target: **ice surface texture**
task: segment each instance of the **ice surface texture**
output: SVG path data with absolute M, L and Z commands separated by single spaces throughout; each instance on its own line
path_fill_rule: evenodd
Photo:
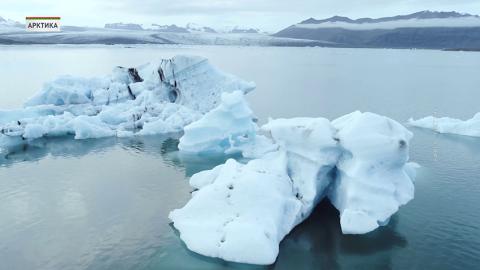
M 73 133 L 76 139 L 81 139 L 117 136 L 147 135 L 182 131 L 185 126 L 193 122 L 218 105 L 222 93 L 237 91 L 243 94 L 254 89 L 255 85 L 220 71 L 211 65 L 206 58 L 190 56 L 177 56 L 173 58 L 143 65 L 136 68 L 116 67 L 108 77 L 88 79 L 64 76 L 46 84 L 36 95 L 26 102 L 25 108 L 11 111 L 0 111 L 0 148 L 47 136 L 60 136 Z
M 249 140 L 241 140 L 241 150 L 249 149 L 248 144 L 261 149 L 249 163 L 242 164 L 232 159 L 214 169 L 194 174 L 190 180 L 191 186 L 198 190 L 193 193 L 193 197 L 183 208 L 172 211 L 170 217 L 188 248 L 197 253 L 230 261 L 257 264 L 271 264 L 276 260 L 280 241 L 298 224 L 308 217 L 320 200 L 327 197 L 339 211 L 342 231 L 347 234 L 363 234 L 374 230 L 381 225 L 385 225 L 400 206 L 413 199 L 415 170 L 408 162 L 408 147 L 412 134 L 400 124 L 388 118 L 370 113 L 353 112 L 332 122 L 322 118 L 299 118 L 271 120 L 260 129 L 269 135 L 269 139 L 258 135 L 261 139 L 255 141 L 250 111 L 244 108 L 243 95 L 225 94 L 222 105 L 185 129 L 185 134 L 181 141 L 189 152 L 223 152 L 231 147 L 226 138 L 233 133 L 238 138 L 247 133 Z M 228 134 L 227 129 L 233 126 L 232 132 Z M 215 127 L 214 132 L 206 132 Z
M 337 178 L 329 195 L 330 201 L 339 210 L 341 226 L 344 233 L 357 234 L 367 233 L 382 225 L 387 224 L 391 215 L 398 211 L 398 207 L 405 204 L 414 197 L 413 175 L 407 162 L 409 158 L 408 149 L 409 142 L 413 135 L 404 127 L 398 123 L 388 118 L 369 113 L 354 112 L 331 122 L 338 131 L 337 137 L 344 151 L 343 155 L 337 164 Z
M 473 118 L 464 121 L 462 120 L 446 117 L 439 118 L 431 116 L 426 117 L 418 120 L 410 119 L 408 123 L 412 126 L 429 129 L 441 133 L 445 133 L 461 135 L 476 137 L 480 137 L 480 113 L 477 113 Z
M 239 147 L 245 144 L 251 143 L 255 138 L 256 131 L 258 127 L 253 121 L 254 116 L 243 97 L 243 93 L 239 91 L 235 91 L 234 93 L 222 93 L 222 101 L 218 107 L 210 111 L 197 121 L 185 127 L 185 134 L 180 140 L 179 149 L 186 153 L 205 154 L 218 153 L 227 154 L 240 151 Z

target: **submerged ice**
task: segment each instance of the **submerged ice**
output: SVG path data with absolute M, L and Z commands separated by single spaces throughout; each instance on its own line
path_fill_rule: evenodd
M 184 127 L 193 122 L 218 105 L 222 93 L 238 91 L 244 94 L 253 89 L 255 85 L 223 72 L 212 66 L 205 58 L 190 56 L 177 56 L 172 58 L 134 68 L 116 67 L 110 75 L 102 78 L 80 78 L 69 76 L 64 76 L 45 84 L 42 90 L 26 102 L 23 109 L 7 111 L 0 111 L 0 147 L 6 147 L 42 137 L 72 134 L 78 139 L 118 136 L 148 135 L 183 131 Z
M 472 118 L 464 121 L 464 120 L 457 119 L 446 117 L 439 118 L 431 116 L 416 120 L 412 119 L 408 121 L 409 125 L 422 128 L 430 129 L 437 132 L 441 133 L 445 133 L 476 137 L 480 137 L 480 113 L 478 113 Z
M 188 149 L 189 153 L 214 151 L 230 149 L 230 144 L 222 144 L 229 137 L 223 128 L 234 127 L 231 134 L 249 134 L 249 140 L 241 140 L 243 153 L 247 149 L 258 148 L 255 158 L 244 165 L 232 159 L 211 170 L 198 173 L 192 176 L 189 183 L 196 189 L 192 198 L 183 208 L 172 211 L 170 217 L 188 248 L 197 253 L 230 261 L 257 264 L 272 264 L 276 259 L 280 242 L 295 226 L 307 218 L 321 200 L 327 197 L 339 211 L 342 231 L 346 234 L 363 234 L 387 224 L 391 216 L 403 205 L 412 199 L 414 194 L 414 165 L 408 162 L 408 148 L 412 134 L 400 124 L 391 119 L 371 113 L 354 112 L 331 122 L 323 118 L 299 118 L 271 120 L 259 129 L 269 137 L 254 134 L 259 140 L 252 139 L 251 114 L 243 119 L 232 116 L 238 108 L 227 104 L 244 104 L 242 95 L 225 94 L 226 98 L 218 109 L 211 112 L 215 117 L 204 116 L 204 120 L 192 124 L 195 128 L 187 128 L 179 150 Z M 212 126 L 217 127 L 218 132 L 208 132 Z M 202 143 L 184 144 L 185 141 Z M 226 112 L 225 108 L 232 108 L 232 112 Z M 221 148 L 218 143 L 227 146 Z M 184 147 L 191 144 L 196 147 Z

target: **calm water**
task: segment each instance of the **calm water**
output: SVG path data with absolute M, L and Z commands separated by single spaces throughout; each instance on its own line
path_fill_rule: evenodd
M 440 135 L 418 129 L 412 129 L 415 135 L 411 145 L 411 159 L 423 165 L 418 171 L 415 199 L 394 216 L 389 226 L 363 236 L 345 236 L 341 234 L 337 211 L 327 203 L 322 203 L 309 219 L 298 227 L 282 242 L 277 262 L 268 268 L 228 263 L 196 255 L 186 249 L 167 218 L 169 211 L 184 205 L 190 197 L 188 179 L 193 173 L 221 164 L 223 160 L 185 159 L 177 154 L 177 139 L 158 136 L 129 139 L 109 139 L 78 141 L 67 138 L 41 140 L 35 145 L 0 158 L 0 269 L 252 269 L 480 269 L 480 139 L 449 135 Z M 225 70 L 257 83 L 257 90 L 248 96 L 252 108 L 263 123 L 269 117 L 318 116 L 334 118 L 357 109 L 383 114 L 402 122 L 409 118 L 430 115 L 445 115 L 467 119 L 480 110 L 480 53 L 404 50 L 293 48 L 143 46 L 134 48 L 112 47 L 25 47 L 0 47 L 0 108 L 17 108 L 45 82 L 60 74 L 95 76 L 106 74 L 116 65 L 130 66 L 178 54 L 193 54 L 206 56 L 216 65 Z

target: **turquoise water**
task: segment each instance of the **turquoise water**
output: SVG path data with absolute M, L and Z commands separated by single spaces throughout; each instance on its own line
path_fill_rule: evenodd
M 480 256 L 480 203 L 480 139 L 449 135 L 441 135 L 412 127 L 415 136 L 411 144 L 411 159 L 422 165 L 417 175 L 415 199 L 394 216 L 389 225 L 367 235 L 347 236 L 341 234 L 337 211 L 327 203 L 322 203 L 307 221 L 298 226 L 281 244 L 279 257 L 275 264 L 267 267 L 233 264 L 197 255 L 187 250 L 167 218 L 169 211 L 183 206 L 191 196 L 187 178 L 194 173 L 224 163 L 222 159 L 187 159 L 177 153 L 177 139 L 158 136 L 128 139 L 113 138 L 81 141 L 65 138 L 42 140 L 33 145 L 0 158 L 0 269 L 282 269 L 477 269 Z M 38 47 L 23 46 L 19 47 L 1 47 L 0 62 L 3 67 L 0 73 L 0 108 L 17 108 L 45 82 L 60 74 L 90 76 L 106 74 L 115 65 L 137 65 L 150 60 L 180 54 L 195 54 L 205 56 L 222 69 L 257 83 L 257 89 L 248 96 L 252 108 L 262 123 L 269 117 L 316 116 L 334 118 L 357 109 L 383 114 L 404 123 L 408 118 L 430 115 L 446 115 L 466 119 L 479 111 L 480 54 L 474 53 L 408 50 L 224 47 L 141 46 L 136 48 L 112 47 Z

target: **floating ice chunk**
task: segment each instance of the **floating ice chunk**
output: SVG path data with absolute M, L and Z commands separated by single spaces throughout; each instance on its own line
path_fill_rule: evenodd
M 224 165 L 225 164 L 222 164 L 210 170 L 207 170 L 199 172 L 195 174 L 191 177 L 189 182 L 190 186 L 191 186 L 196 189 L 200 189 L 205 186 L 213 183 L 218 176 L 220 172 Z
M 340 220 L 343 233 L 348 234 L 360 234 L 372 231 L 381 225 L 385 225 L 393 214 L 398 211 L 398 207 L 413 199 L 414 193 L 412 166 L 406 165 L 409 157 L 408 152 L 409 141 L 413 135 L 408 130 L 398 123 L 386 117 L 370 113 L 355 112 L 331 122 L 338 130 L 337 136 L 342 147 L 345 151 L 337 165 L 337 177 L 329 197 L 334 206 L 340 211 Z
M 430 129 L 437 132 L 442 133 L 446 133 L 462 135 L 476 137 L 480 137 L 480 113 L 477 113 L 473 118 L 464 121 L 462 120 L 446 117 L 438 118 L 431 116 L 416 120 L 412 119 L 408 121 L 409 125 L 422 128 Z
M 75 139 L 84 139 L 97 138 L 110 137 L 115 135 L 115 131 L 112 130 L 109 126 L 104 123 L 97 117 L 81 116 L 74 118 L 71 122 L 72 128 L 75 135 Z
M 30 124 L 26 126 L 24 132 L 23 137 L 26 139 L 34 139 L 42 137 L 46 132 L 46 131 L 42 125 L 35 123 L 34 124 Z
M 413 198 L 416 163 L 408 163 L 408 144 L 412 134 L 400 124 L 388 118 L 370 113 L 355 112 L 331 122 L 322 118 L 300 118 L 272 120 L 261 128 L 269 137 L 261 137 L 265 142 L 252 141 L 241 147 L 245 150 L 258 145 L 270 149 L 246 165 L 230 160 L 225 164 L 192 176 L 189 184 L 196 189 L 190 202 L 183 208 L 172 212 L 170 216 L 188 248 L 198 253 L 231 261 L 259 264 L 272 264 L 277 256 L 279 242 L 295 226 L 307 218 L 319 202 L 327 196 L 340 212 L 341 225 L 343 233 L 350 234 L 366 233 L 386 224 L 399 207 Z M 214 148 L 220 141 L 216 132 L 206 132 L 197 140 L 208 122 L 227 128 L 220 133 L 228 135 L 228 128 L 239 121 L 234 117 L 225 117 L 223 122 L 211 121 L 207 121 L 191 132 L 188 140 L 206 142 L 190 149 L 201 151 Z M 271 206 L 264 201 L 271 196 L 280 196 L 274 201 L 277 205 Z M 250 209 L 248 219 L 241 218 L 246 210 Z M 278 212 L 288 205 L 281 219 Z M 267 241 L 261 231 L 269 236 Z M 224 112 L 217 115 L 225 116 Z
M 268 153 L 276 151 L 279 149 L 279 146 L 274 143 L 272 139 L 266 136 L 257 134 L 251 142 L 247 144 L 244 144 L 237 148 L 239 152 L 241 152 L 242 156 L 249 159 L 260 158 Z
M 254 160 L 245 165 L 239 163 L 231 159 L 222 165 L 197 177 L 199 190 L 183 208 L 171 212 L 169 217 L 180 232 L 180 236 L 190 250 L 206 256 L 221 258 L 228 261 L 258 264 L 272 264 L 278 255 L 279 243 L 283 238 L 296 224 L 301 204 L 292 191 L 291 181 L 287 174 L 286 167 L 286 156 L 277 152 L 268 154 L 261 159 Z
M 207 113 L 199 120 L 190 124 L 184 128 L 185 135 L 180 138 L 179 150 L 185 153 L 203 154 L 214 153 L 227 154 L 237 152 L 241 152 L 242 145 L 251 144 L 255 139 L 257 127 L 253 120 L 253 114 L 244 98 L 243 93 L 239 91 L 229 93 L 223 93 L 220 105 L 216 108 Z
M 73 133 L 76 139 L 96 138 L 108 136 L 120 136 L 149 135 L 162 133 L 181 132 L 183 128 L 219 105 L 221 93 L 238 91 L 242 95 L 254 89 L 255 84 L 241 80 L 234 76 L 220 71 L 211 65 L 206 58 L 190 56 L 177 56 L 173 58 L 133 68 L 116 67 L 111 75 L 102 78 L 87 79 L 64 76 L 47 84 L 33 97 L 27 101 L 24 110 L 0 111 L 0 148 L 15 143 L 27 143 L 31 140 L 45 136 L 60 136 Z M 20 139 L 10 139 L 5 137 L 19 137 Z
M 251 142 L 255 145 L 268 146 L 269 152 L 245 165 L 232 160 L 211 170 L 198 173 L 192 176 L 190 184 L 199 191 L 193 192 L 193 198 L 184 208 L 173 211 L 170 216 L 176 228 L 180 231 L 182 240 L 187 244 L 188 248 L 198 253 L 231 261 L 258 264 L 272 264 L 277 257 L 280 242 L 294 227 L 308 217 L 316 205 L 327 193 L 327 189 L 333 179 L 333 170 L 341 152 L 333 138 L 334 130 L 327 119 L 317 118 L 299 118 L 295 119 L 280 119 L 271 121 L 261 129 L 271 134 L 271 141 L 264 137 L 259 137 L 267 141 L 261 143 Z
M 0 110 L 0 127 L 5 124 L 17 121 L 20 119 L 31 118 L 50 115 L 55 114 L 57 110 L 56 106 L 52 106 L 46 105 L 48 106 L 44 106 L 28 107 L 23 109 L 9 110 Z
M 323 118 L 292 118 L 290 119 L 282 119 L 272 120 L 262 127 L 263 130 L 269 132 L 274 142 L 279 146 L 281 150 L 287 152 L 287 166 L 289 174 L 292 180 L 294 194 L 302 202 L 302 208 L 299 213 L 298 222 L 302 221 L 308 217 L 320 200 L 324 198 L 327 192 L 327 189 L 333 180 L 335 166 L 341 154 L 341 150 L 338 146 L 338 142 L 334 139 L 335 135 L 335 130 L 328 120 Z
M 88 79 L 79 77 L 67 76 L 62 76 L 52 82 L 46 83 L 41 91 L 28 100 L 24 105 L 28 107 L 40 105 L 49 104 L 60 106 L 60 105 L 81 104 L 90 103 L 93 96 L 93 92 L 99 89 L 107 88 L 109 83 L 108 79 Z

